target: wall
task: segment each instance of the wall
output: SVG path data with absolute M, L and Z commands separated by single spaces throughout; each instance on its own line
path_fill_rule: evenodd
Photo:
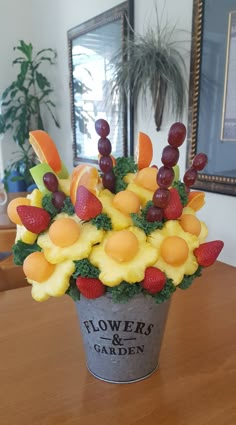
M 4 8 L 1 12 L 0 19 L 1 28 L 5 29 L 5 33 L 9 34 L 9 25 L 12 9 L 14 12 L 13 32 L 7 37 L 7 45 L 5 46 L 5 40 L 0 39 L 0 65 L 5 71 L 0 77 L 0 93 L 9 81 L 10 77 L 9 64 L 11 60 L 9 53 L 17 38 L 29 37 L 36 48 L 53 47 L 58 51 L 58 60 L 56 68 L 51 75 L 53 84 L 56 90 L 56 99 L 61 129 L 59 130 L 49 123 L 48 130 L 56 142 L 67 166 L 72 170 L 72 138 L 70 120 L 69 82 L 67 44 L 67 31 L 73 27 L 114 6 L 121 2 L 117 0 L 89 0 L 89 7 L 85 7 L 83 0 L 59 0 L 55 3 L 49 0 L 26 0 L 19 2 L 11 0 L 4 0 Z M 171 0 L 135 0 L 135 23 L 136 31 L 142 33 L 147 25 L 154 25 L 155 9 L 157 3 L 160 12 L 164 23 L 167 17 L 169 23 L 182 30 L 179 39 L 184 42 L 186 64 L 189 71 L 189 57 L 191 34 L 192 12 L 192 0 L 182 0 L 178 2 Z M 201 211 L 201 218 L 209 224 L 209 239 L 224 239 L 225 247 L 220 256 L 220 260 L 236 266 L 236 260 L 234 254 L 236 246 L 236 234 L 233 213 L 236 209 L 236 198 L 217 194 L 206 193 L 206 199 L 207 207 Z M 151 108 L 143 108 L 140 103 L 137 114 L 135 128 L 136 137 L 139 130 L 149 134 L 154 144 L 154 162 L 160 165 L 160 154 L 167 141 L 167 133 L 174 119 L 165 112 L 161 130 L 159 133 L 156 132 Z M 186 146 L 184 144 L 180 149 L 181 157 L 180 161 L 181 173 L 183 175 L 185 167 Z M 187 109 L 182 121 L 187 125 Z M 20 11 L 24 10 L 24 14 Z

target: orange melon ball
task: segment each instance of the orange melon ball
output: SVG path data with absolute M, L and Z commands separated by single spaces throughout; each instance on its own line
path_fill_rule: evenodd
M 144 168 L 137 173 L 137 175 L 134 180 L 137 185 L 144 187 L 144 188 L 154 192 L 158 187 L 157 182 L 156 180 L 157 176 L 158 169 L 154 167 L 146 167 L 148 168 Z
M 192 214 L 183 214 L 180 219 L 179 221 L 181 226 L 184 231 L 188 232 L 197 236 L 199 236 L 199 235 L 201 231 L 201 223 L 199 219 Z
M 55 265 L 52 264 L 47 261 L 43 253 L 44 252 L 34 252 L 25 258 L 23 265 L 23 270 L 27 278 L 41 283 L 45 281 L 51 276 L 55 269 Z
M 170 236 L 165 238 L 161 245 L 161 255 L 165 262 L 173 266 L 177 266 L 181 265 L 187 260 L 189 251 L 188 245 L 184 239 L 178 236 Z
M 115 233 L 109 237 L 107 241 L 105 247 L 105 253 L 116 261 L 121 262 L 126 262 L 132 260 L 138 252 L 139 246 L 138 240 L 136 236 L 132 232 L 128 230 L 122 230 Z
M 80 235 L 80 225 L 70 218 L 61 218 L 53 222 L 49 229 L 49 236 L 51 240 L 55 245 L 60 247 L 62 248 L 67 247 L 74 244 L 78 239 Z
M 128 190 L 124 190 L 117 193 L 114 197 L 112 203 L 115 208 L 122 212 L 126 214 L 134 213 L 138 213 L 138 212 L 140 208 L 140 202 L 139 198 L 135 193 Z
M 8 216 L 13 223 L 17 224 L 22 225 L 22 222 L 17 212 L 17 207 L 23 205 L 30 205 L 30 199 L 29 199 L 25 197 L 19 197 L 10 201 L 7 208 L 7 212 Z

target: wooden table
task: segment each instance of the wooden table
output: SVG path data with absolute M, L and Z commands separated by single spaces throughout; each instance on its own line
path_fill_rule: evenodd
M 67 296 L 40 304 L 31 299 L 29 287 L 0 293 L 0 425 L 7 425 L 151 425 L 236 425 L 236 419 L 236 279 L 236 269 L 221 263 L 217 263 L 204 271 L 204 276 L 200 278 L 186 291 L 177 290 L 171 306 L 160 359 L 160 367 L 152 376 L 145 380 L 131 384 L 109 384 L 95 379 L 86 369 L 78 322 L 73 301 Z

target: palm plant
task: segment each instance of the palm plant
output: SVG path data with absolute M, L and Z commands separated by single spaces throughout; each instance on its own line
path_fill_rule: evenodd
M 29 170 L 35 163 L 35 158 L 31 148 L 28 142 L 29 131 L 36 129 L 45 130 L 42 115 L 44 110 L 48 112 L 58 128 L 59 124 L 54 113 L 55 105 L 50 96 L 53 92 L 51 85 L 47 78 L 40 71 L 41 66 L 46 62 L 51 65 L 55 65 L 56 53 L 52 48 L 42 49 L 33 56 L 33 47 L 31 43 L 28 44 L 21 40 L 18 46 L 13 49 L 21 52 L 21 56 L 17 57 L 11 64 L 20 66 L 20 70 L 15 80 L 6 88 L 1 97 L 0 134 L 10 131 L 13 139 L 20 149 L 18 151 L 18 158 L 7 167 L 5 171 L 5 177 L 13 170 L 20 173 L 21 178 L 25 180 L 27 185 L 31 183 L 32 179 Z
M 166 101 L 171 112 L 177 117 L 181 117 L 186 101 L 186 68 L 184 59 L 178 48 L 178 42 L 174 39 L 176 36 L 176 28 L 169 28 L 168 25 L 160 26 L 157 10 L 156 13 L 156 28 L 148 28 L 143 36 L 134 32 L 132 37 L 125 40 L 123 45 L 114 55 L 110 63 L 113 70 L 112 87 L 112 94 L 125 92 L 125 94 L 130 96 L 132 104 L 136 106 L 140 94 L 146 102 L 147 94 L 151 95 L 155 123 L 157 131 L 160 130 L 164 106 Z

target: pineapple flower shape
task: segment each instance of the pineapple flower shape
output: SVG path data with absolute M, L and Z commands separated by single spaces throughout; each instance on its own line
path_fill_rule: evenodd
M 181 226 L 179 220 L 168 220 L 161 230 L 157 230 L 150 234 L 148 240 L 157 250 L 159 254 L 158 261 L 153 265 L 163 271 L 173 282 L 176 286 L 180 284 L 185 275 L 191 275 L 195 273 L 198 267 L 198 263 L 194 255 L 193 251 L 199 246 L 200 242 L 198 236 L 189 232 L 186 232 Z
M 157 176 L 157 168 L 151 167 L 147 167 L 140 170 L 136 173 L 129 173 L 124 177 L 124 181 L 128 184 L 127 189 L 132 192 L 136 194 L 139 198 L 143 208 L 147 203 L 147 202 L 152 200 L 153 194 L 158 187 L 156 180 Z
M 54 221 L 46 232 L 39 235 L 37 242 L 42 249 L 47 260 L 53 264 L 58 264 L 68 259 L 71 260 L 79 260 L 88 257 L 93 245 L 101 242 L 104 235 L 104 230 L 98 230 L 95 226 L 88 222 L 82 222 L 76 215 L 70 216 L 65 213 L 61 213 L 56 216 Z
M 158 257 L 158 252 L 155 247 L 150 244 L 147 240 L 146 234 L 141 229 L 132 226 L 126 229 L 118 231 L 109 231 L 99 245 L 93 247 L 89 259 L 93 265 L 97 266 L 100 270 L 99 278 L 104 285 L 112 287 L 118 285 L 123 281 L 125 281 L 131 284 L 142 281 L 144 279 L 145 269 L 155 263 Z
M 31 279 L 27 277 L 27 281 L 32 285 L 31 295 L 34 300 L 39 302 L 46 301 L 50 296 L 55 297 L 59 297 L 65 294 L 66 291 L 69 287 L 70 282 L 70 278 L 73 272 L 74 272 L 75 266 L 74 262 L 70 260 L 66 260 L 58 264 L 53 265 L 53 270 L 49 277 L 45 278 L 45 280 L 39 282 L 35 279 Z
M 130 191 L 126 190 L 120 192 L 115 195 L 106 189 L 101 191 L 98 197 L 101 202 L 103 206 L 103 213 L 105 213 L 110 217 L 112 225 L 112 230 L 121 230 L 126 228 L 132 226 L 132 220 L 130 214 L 132 212 L 139 212 L 140 208 L 140 203 L 139 199 L 137 195 Z
M 180 218 L 180 224 L 182 220 L 182 226 L 183 224 L 184 215 L 191 215 L 195 217 L 195 222 L 196 220 L 199 222 L 200 226 L 200 232 L 197 231 L 197 233 L 198 239 L 200 244 L 204 243 L 208 234 L 208 229 L 206 225 L 203 221 L 198 220 L 196 216 L 196 212 L 190 207 L 187 206 L 183 208 L 182 214 Z M 186 227 L 184 230 L 186 231 Z M 189 230 L 191 230 L 190 228 Z

